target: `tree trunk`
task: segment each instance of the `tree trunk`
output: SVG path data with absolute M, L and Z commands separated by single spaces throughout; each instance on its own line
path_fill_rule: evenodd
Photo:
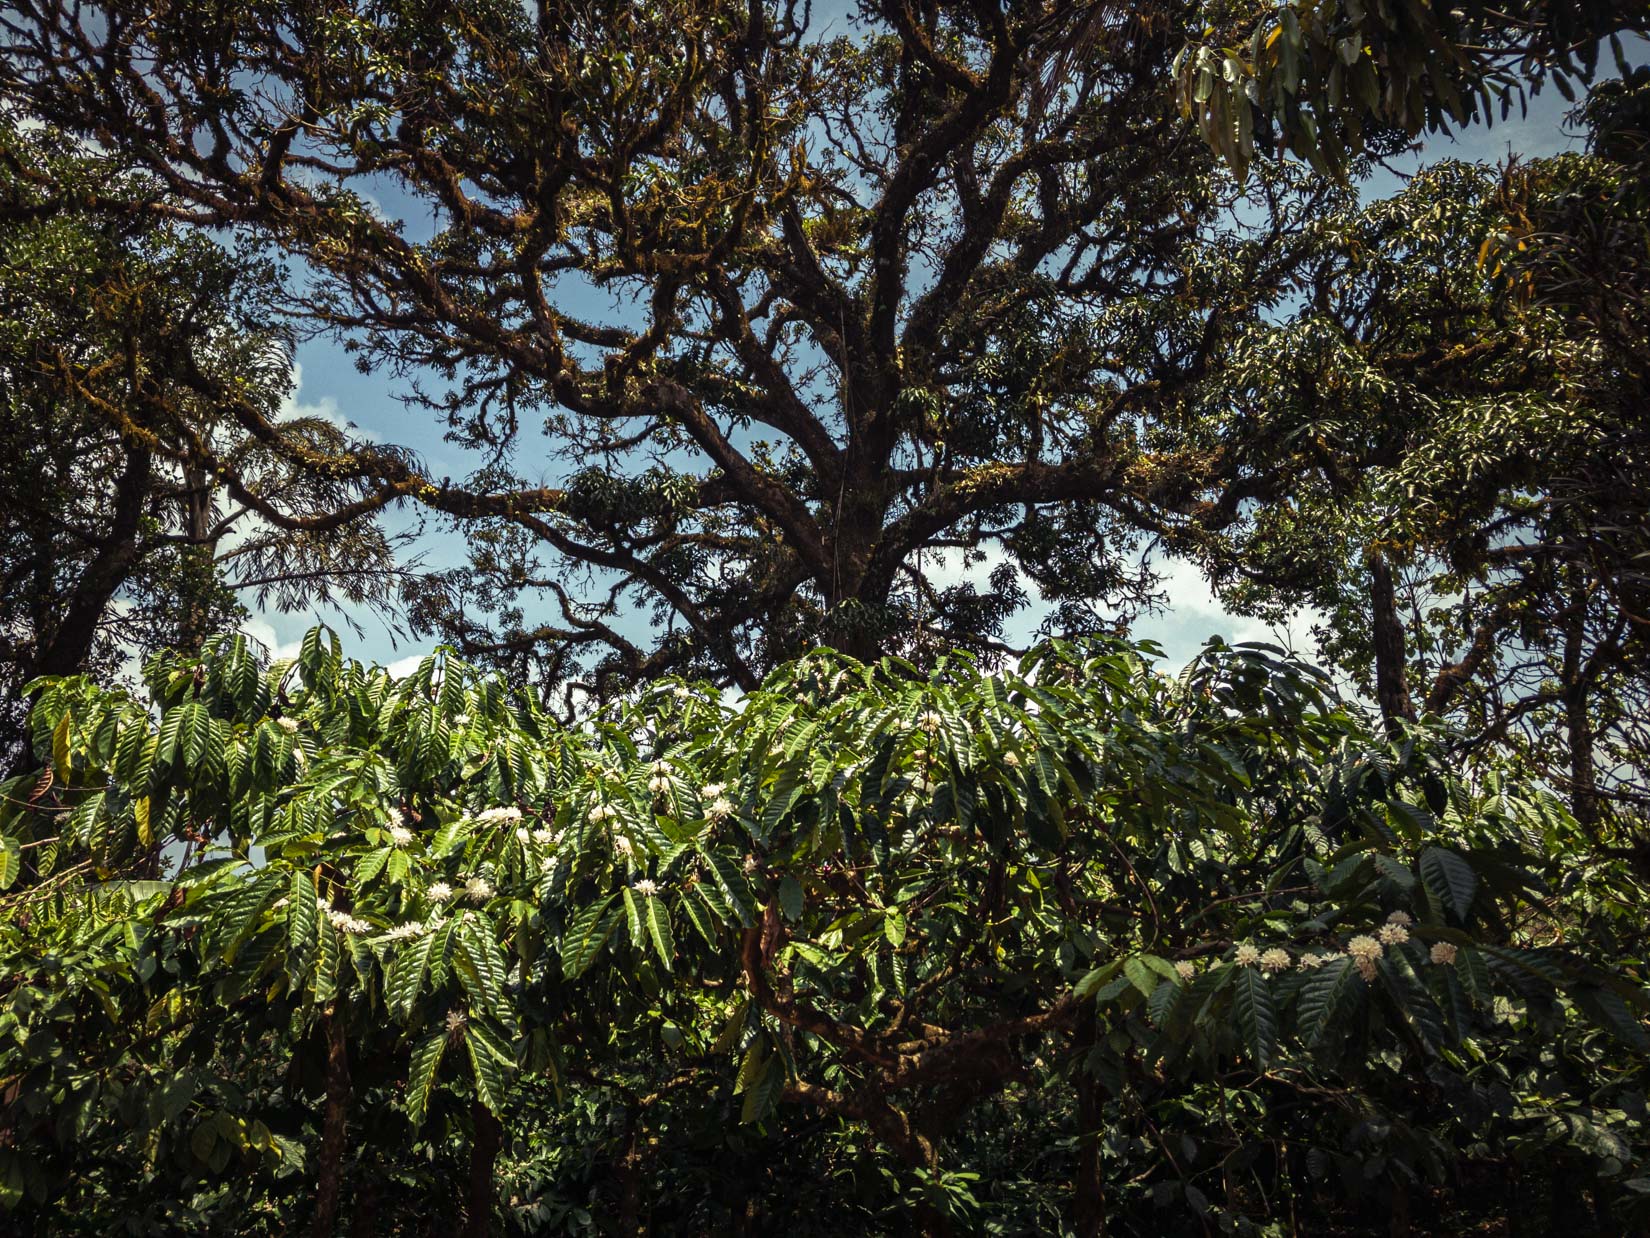
M 212 610 L 210 595 L 213 591 L 216 545 L 210 537 L 212 521 L 212 483 L 199 463 L 191 461 L 185 467 L 187 490 L 183 498 L 186 530 L 191 543 L 184 550 L 185 570 L 182 581 L 185 592 L 176 640 L 179 648 L 197 653 L 210 633 Z
M 1390 566 L 1380 551 L 1372 551 L 1368 557 L 1371 585 L 1370 595 L 1376 695 L 1389 735 L 1395 739 L 1401 735 L 1403 722 L 1415 718 L 1406 683 L 1405 633 L 1397 610 L 1394 580 Z
M 487 1238 L 491 1228 L 495 1191 L 495 1163 L 502 1146 L 502 1128 L 496 1117 L 479 1101 L 472 1103 L 472 1120 L 474 1131 L 471 1153 L 464 1238 Z
M 1563 659 L 1563 687 L 1569 757 L 1571 810 L 1576 819 L 1590 835 L 1595 834 L 1598 818 L 1597 786 L 1593 731 L 1588 711 L 1588 683 L 1583 664 L 1586 604 L 1584 596 L 1576 604 L 1566 626 Z
M 358 1176 L 358 1184 L 351 1226 L 351 1238 L 377 1238 L 379 1231 L 378 1215 L 379 1187 L 374 1171 L 375 1165 L 369 1163 Z
M 48 638 L 38 645 L 28 677 L 75 674 L 84 665 L 112 600 L 140 558 L 139 536 L 144 502 L 151 479 L 151 456 L 146 450 L 129 449 L 126 458 L 126 465 L 115 485 L 108 532 L 74 588 L 62 611 L 62 618 Z
M 36 622 L 34 654 L 17 678 L 16 688 L 41 676 L 71 676 L 84 668 L 114 597 L 143 554 L 139 540 L 144 500 L 151 477 L 151 456 L 146 450 L 129 449 L 126 466 L 116 484 L 108 534 L 61 606 L 61 619 L 54 624 Z M 6 777 L 16 777 L 36 767 L 24 727 Z M 48 588 L 46 597 L 56 599 Z
M 319 1158 L 313 1238 L 331 1238 L 335 1231 L 341 1193 L 350 1091 L 350 1077 L 345 1015 L 334 1002 L 325 1015 L 327 1050 L 327 1062 L 321 1146 Z
M 1096 1014 L 1092 1003 L 1086 1003 L 1079 1019 L 1074 1048 L 1079 1059 L 1075 1075 L 1078 1101 L 1079 1145 L 1072 1211 L 1073 1229 L 1078 1238 L 1102 1238 L 1106 1231 L 1104 1184 L 1101 1156 L 1101 1129 L 1103 1122 L 1103 1096 L 1099 1082 L 1088 1069 L 1084 1060 L 1096 1040 Z
M 641 1115 L 634 1106 L 630 1111 L 627 1128 L 625 1149 L 620 1158 L 615 1176 L 620 1188 L 618 1231 L 627 1238 L 633 1238 L 647 1231 L 641 1220 L 641 1170 L 640 1135 Z

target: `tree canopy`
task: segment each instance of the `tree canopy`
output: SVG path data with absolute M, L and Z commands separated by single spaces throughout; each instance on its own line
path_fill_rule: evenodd
M 344 430 L 318 418 L 282 417 L 279 405 L 291 386 L 290 331 L 267 316 L 271 273 L 239 261 L 199 232 L 179 230 L 153 218 L 57 211 L 47 199 L 75 186 L 108 187 L 125 173 L 114 161 L 88 156 L 46 136 L 9 127 L 0 133 L 0 176 L 11 212 L 0 229 L 0 469 L 0 717 L 0 762 L 25 761 L 22 688 L 38 676 L 117 670 L 122 660 L 170 646 L 192 648 L 247 614 L 239 598 L 289 610 L 335 600 L 382 608 L 398 596 L 394 543 L 370 517 L 348 519 L 353 484 L 307 468 L 308 458 L 347 448 Z M 244 434 L 210 394 L 223 387 L 280 429 L 279 449 Z M 315 530 L 292 534 L 262 516 L 326 517 Z M 255 489 L 263 508 L 244 500 Z
M 0 93 L 41 120 L 102 144 L 156 179 L 148 201 L 79 188 L 62 201 L 214 227 L 304 261 L 290 307 L 314 323 L 343 330 L 365 364 L 397 368 L 483 465 L 469 478 L 427 477 L 406 459 L 367 453 L 334 465 L 371 481 L 376 503 L 415 499 L 461 522 L 474 548 L 468 567 L 431 578 L 413 613 L 423 628 L 549 684 L 582 674 L 598 692 L 677 669 L 752 687 L 763 669 L 818 641 L 855 651 L 991 648 L 1034 584 L 1067 632 L 1115 625 L 1150 592 L 1132 552 L 1137 539 L 1220 529 L 1282 484 L 1225 436 L 1191 435 L 1189 392 L 1257 312 L 1295 286 L 1298 232 L 1324 191 L 1307 183 L 1243 202 L 1215 153 L 1188 133 L 1174 98 L 1173 60 L 1197 36 L 1256 16 L 1197 4 L 866 3 L 832 23 L 800 4 L 688 0 L 649 6 L 609 3 L 94 5 L 28 0 L 8 11 Z M 1407 131 L 1445 122 L 1438 93 L 1494 66 L 1379 6 L 1312 16 L 1312 38 L 1376 39 L 1355 76 L 1393 75 L 1384 120 Z M 1455 42 L 1566 58 L 1577 35 L 1632 25 L 1643 15 L 1601 4 L 1577 26 L 1559 5 L 1442 19 Z M 1350 63 L 1314 53 L 1287 77 L 1339 102 Z M 941 551 L 1000 562 L 983 592 L 934 571 Z M 273 439 L 267 417 L 217 393 L 247 434 Z M 616 618 L 651 613 L 647 637 Z M 373 204 L 385 192 L 407 207 L 387 216 Z
M 1644 848 L 1645 703 L 1650 501 L 1645 489 L 1646 255 L 1645 152 L 1650 75 L 1641 71 L 1590 101 L 1591 150 L 1492 169 L 1442 162 L 1419 173 L 1390 200 L 1347 204 L 1316 221 L 1320 237 L 1297 308 L 1247 333 L 1228 356 L 1214 400 L 1235 404 L 1260 430 L 1253 441 L 1274 467 L 1296 467 L 1288 501 L 1256 509 L 1205 548 L 1233 603 L 1260 608 L 1309 596 L 1328 616 L 1325 651 L 1358 676 L 1389 718 L 1454 714 L 1474 741 L 1512 745 L 1552 784 L 1568 788 L 1575 813 L 1616 846 Z

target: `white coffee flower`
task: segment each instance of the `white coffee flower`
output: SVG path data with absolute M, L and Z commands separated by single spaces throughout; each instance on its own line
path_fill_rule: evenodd
M 1454 965 L 1459 949 L 1452 943 L 1440 941 L 1432 945 L 1430 951 L 1430 959 L 1434 964 L 1443 965 Z
M 1387 919 L 1387 923 L 1408 927 L 1414 923 L 1413 919 L 1407 912 L 1400 910 L 1395 910 L 1388 915 Z
M 659 887 L 652 879 L 642 878 L 633 883 L 633 890 L 645 897 L 651 897 L 657 894 Z
M 918 717 L 917 722 L 918 727 L 929 734 L 937 733 L 943 725 L 943 718 L 939 713 L 932 711 L 926 711 Z
M 482 825 L 511 824 L 522 819 L 522 812 L 517 806 L 489 808 L 478 814 L 475 819 L 477 823 Z
M 415 838 L 414 832 L 403 825 L 396 824 L 390 827 L 388 834 L 393 844 L 398 847 L 403 847 L 411 843 Z
M 1251 946 L 1248 942 L 1244 942 L 1237 950 L 1236 954 L 1232 955 L 1232 961 L 1240 967 L 1252 967 L 1260 961 L 1260 951 Z
M 689 698 L 693 695 L 692 691 L 684 685 L 676 685 L 673 689 L 673 696 L 679 700 L 685 700 Z
M 484 902 L 493 897 L 495 893 L 493 885 L 487 880 L 480 876 L 471 876 L 465 882 L 464 890 L 466 897 L 475 902 Z
M 628 860 L 634 857 L 635 850 L 634 845 L 628 837 L 616 834 L 613 839 L 614 851 L 622 858 Z
M 666 775 L 670 773 L 671 767 L 668 761 L 662 759 L 651 762 L 650 771 L 657 775 Z
M 1336 956 L 1317 953 L 1307 953 L 1300 958 L 1299 965 L 1302 969 L 1311 970 L 1319 968 Z
M 536 844 L 542 846 L 551 846 L 559 839 L 557 833 L 546 827 L 542 827 L 533 830 L 531 834 L 532 841 Z
M 298 731 L 299 727 L 299 722 L 295 719 L 287 717 L 281 717 L 274 720 L 277 726 L 288 733 L 294 733 Z
M 1263 970 L 1271 974 L 1275 974 L 1288 970 L 1293 963 L 1287 950 L 1280 947 L 1272 947 L 1262 953 L 1259 960 L 1260 965 Z
M 733 814 L 733 804 L 725 797 L 718 797 L 711 804 L 707 810 L 707 818 L 715 823 L 728 819 Z
M 615 817 L 618 813 L 612 806 L 605 804 L 597 804 L 589 811 L 588 820 L 593 824 L 600 824 Z
M 518 827 L 515 832 L 515 837 L 518 842 L 523 845 L 527 845 L 530 841 L 531 835 L 530 831 L 525 827 Z
M 1177 975 L 1181 981 L 1190 981 L 1194 978 L 1196 971 L 1194 964 L 1189 961 L 1183 960 L 1175 963 L 1174 967 Z
M 460 713 L 453 718 L 453 725 L 461 727 L 469 725 L 472 719 L 470 715 L 466 713 Z
M 649 791 L 653 794 L 658 795 L 666 793 L 670 785 L 668 777 L 657 775 L 649 779 L 648 786 Z
M 1403 925 L 1396 923 L 1389 923 L 1381 926 L 1378 933 L 1379 939 L 1384 945 L 1398 945 L 1409 941 L 1409 932 Z
M 753 873 L 759 868 L 759 862 L 753 854 L 747 854 L 742 865 L 743 871 L 748 874 Z
M 703 799 L 711 800 L 722 797 L 726 789 L 726 784 L 721 782 L 714 782 L 705 785 L 701 790 L 701 795 Z
M 1013 768 L 1018 768 L 1021 764 L 1020 759 L 1017 753 L 1013 751 L 1009 751 L 1003 754 L 1003 761 L 1006 766 Z
M 456 1037 L 462 1034 L 467 1025 L 467 1017 L 463 1011 L 457 1010 L 452 1010 L 447 1013 L 445 1021 L 449 1036 Z
M 390 807 L 387 811 L 386 816 L 388 821 L 392 827 L 397 826 L 403 826 L 405 823 L 405 816 L 401 809 L 394 807 Z
M 423 935 L 427 931 L 427 926 L 421 922 L 415 921 L 406 921 L 395 926 L 386 935 L 389 940 L 396 941 L 402 941 Z
M 427 893 L 431 902 L 439 904 L 447 902 L 454 897 L 454 889 L 444 881 L 437 881 L 430 886 Z
M 334 928 L 344 933 L 354 935 L 364 934 L 372 931 L 373 927 L 369 922 L 359 919 L 348 913 L 329 908 L 326 913 L 328 919 Z
M 1366 962 L 1371 963 L 1385 953 L 1381 942 L 1367 935 L 1356 935 L 1347 944 L 1347 954 L 1361 963 Z

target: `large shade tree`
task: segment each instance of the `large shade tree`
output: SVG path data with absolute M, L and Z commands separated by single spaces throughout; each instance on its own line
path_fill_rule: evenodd
M 1391 199 L 1365 205 L 1350 199 L 1314 224 L 1319 246 L 1297 305 L 1239 339 L 1209 397 L 1256 427 L 1251 442 L 1296 475 L 1289 501 L 1257 509 L 1203 546 L 1232 603 L 1250 608 L 1309 599 L 1327 615 L 1325 650 L 1361 680 L 1395 729 L 1423 714 L 1457 714 L 1473 742 L 1503 744 L 1521 752 L 1535 773 L 1569 792 L 1573 810 L 1603 845 L 1633 847 L 1644 861 L 1645 688 L 1650 667 L 1650 544 L 1642 393 L 1646 376 L 1646 73 L 1598 89 L 1582 115 L 1592 125 L 1589 150 L 1492 169 L 1449 163 L 1428 168 Z
M 237 261 L 206 237 L 140 213 L 122 217 L 61 210 L 53 196 L 80 186 L 107 187 L 120 170 L 55 135 L 7 128 L 0 135 L 0 444 L 6 464 L 0 478 L 0 753 L 6 763 L 21 756 L 22 688 L 36 676 L 112 671 L 126 659 L 166 646 L 197 648 L 206 635 L 244 619 L 243 597 L 287 610 L 335 601 L 382 609 L 398 595 L 394 545 L 368 511 L 346 520 L 353 485 L 310 468 L 297 454 L 341 450 L 348 441 L 343 429 L 319 418 L 281 414 L 291 383 L 290 333 L 266 317 L 270 273 Z M 280 426 L 282 450 L 274 450 L 243 433 L 213 397 L 224 388 Z M 326 529 L 288 533 L 234 493 L 251 486 L 274 516 L 325 514 Z M 232 467 L 234 487 L 226 487 L 222 463 Z
M 155 175 L 162 191 L 141 208 L 269 244 L 307 264 L 292 308 L 347 335 L 364 363 L 397 367 L 482 464 L 469 478 L 426 477 L 402 457 L 368 452 L 324 463 L 372 485 L 379 504 L 414 498 L 462 522 L 474 548 L 470 564 L 429 582 L 414 617 L 473 653 L 555 681 L 589 670 L 626 679 L 699 668 L 749 687 L 765 665 L 816 640 L 855 650 L 993 645 L 1033 583 L 1068 630 L 1114 621 L 1145 595 L 1129 539 L 1219 528 L 1277 483 L 1225 445 L 1187 445 L 1185 394 L 1257 305 L 1288 283 L 1292 234 L 1319 190 L 1258 195 L 1235 214 L 1236 186 L 1176 107 L 1171 63 L 1212 17 L 1203 4 L 871 3 L 828 19 L 797 3 L 559 3 L 159 5 L 28 0 L 7 10 L 0 90 L 15 106 L 118 150 Z M 946 550 L 997 560 L 984 591 L 935 569 Z M 265 415 L 222 390 L 223 404 L 255 438 L 280 437 Z M 113 195 L 83 190 L 81 205 L 123 211 Z M 650 634 L 618 619 L 636 608 L 652 613 Z

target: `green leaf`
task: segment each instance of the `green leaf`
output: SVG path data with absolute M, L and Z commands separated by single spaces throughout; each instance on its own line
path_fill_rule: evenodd
M 1477 875 L 1471 866 L 1458 853 L 1437 847 L 1428 847 L 1422 852 L 1419 863 L 1421 877 L 1427 888 L 1441 906 L 1453 911 L 1459 920 L 1465 921 L 1470 911 L 1477 884 Z
M 179 706 L 180 719 L 177 741 L 177 752 L 182 761 L 184 771 L 188 772 L 201 763 L 212 746 L 213 730 L 211 714 L 203 704 L 192 701 Z
M 781 881 L 778 890 L 779 904 L 786 919 L 794 923 L 801 919 L 804 902 L 804 893 L 800 884 L 794 877 L 787 875 Z
M 740 1120 L 742 1124 L 749 1124 L 760 1120 L 768 1114 L 782 1089 L 785 1076 L 784 1064 L 777 1055 L 767 1059 L 754 1081 L 745 1088 Z
M 1079 1000 L 1087 1000 L 1096 995 L 1116 974 L 1123 965 L 1118 961 L 1114 961 L 1094 969 L 1083 976 L 1073 987 L 1073 995 Z
M 70 756 L 70 740 L 72 724 L 72 715 L 66 712 L 53 730 L 52 741 L 53 767 L 58 780 L 66 782 L 71 781 Z
M 712 1047 L 711 1054 L 716 1055 L 732 1052 L 737 1045 L 740 1037 L 745 1028 L 750 1005 L 749 999 L 742 999 L 737 1002 Z
M 662 898 L 653 897 L 646 900 L 647 906 L 646 915 L 649 932 L 661 962 L 667 971 L 672 968 L 674 953 L 673 936 L 668 911 Z
M 561 948 L 561 960 L 563 975 L 570 980 L 583 974 L 593 963 L 617 925 L 621 912 L 612 906 L 617 896 L 610 894 L 600 900 L 589 904 L 578 913 L 564 933 Z
M 1258 967 L 1241 967 L 1233 980 L 1233 1010 L 1240 1035 L 1259 1069 L 1265 1070 L 1276 1056 L 1278 1021 L 1269 982 Z
M 1162 977 L 1140 957 L 1129 957 L 1123 964 L 1125 974 L 1130 982 L 1145 996 L 1150 997 Z
M 414 1128 L 421 1127 L 427 1112 L 429 1098 L 449 1036 L 445 1025 L 439 1025 L 427 1033 L 413 1049 L 409 1066 L 406 1094 L 406 1103 L 409 1117 Z
M 495 1021 L 478 1015 L 472 1011 L 467 1024 L 467 1036 L 487 1052 L 503 1066 L 513 1070 L 516 1065 L 516 1054 L 512 1036 Z
M 295 991 L 301 984 L 316 946 L 319 917 L 317 892 L 313 880 L 307 872 L 294 870 L 289 887 L 287 917 L 288 939 L 287 969 L 290 983 Z
M 759 1076 L 767 1060 L 767 1049 L 765 1037 L 759 1034 L 751 1040 L 735 1081 L 734 1094 L 739 1095 L 748 1090 Z
M 712 873 L 717 886 L 727 901 L 732 914 L 737 918 L 742 927 L 752 927 L 755 923 L 755 910 L 748 883 L 741 868 L 721 852 L 701 852 Z
M 1641 1019 L 1635 1015 L 1620 994 L 1609 989 L 1590 986 L 1579 986 L 1569 994 L 1575 1002 L 1598 1026 L 1611 1033 L 1637 1054 L 1650 1056 L 1650 1035 Z
M 622 891 L 622 899 L 626 915 L 631 943 L 638 950 L 645 949 L 647 934 L 643 921 L 641 908 L 637 896 L 632 888 L 627 886 Z
M 907 922 L 903 913 L 898 907 L 889 907 L 884 913 L 882 924 L 885 938 L 896 949 L 903 945 L 907 934 Z
M 501 1006 L 507 968 L 487 921 L 478 917 L 467 916 L 453 936 L 457 949 L 454 959 L 460 978 L 473 1004 L 478 1008 L 491 1011 Z
M 687 893 L 679 900 L 678 905 L 707 944 L 713 947 L 717 945 L 717 935 L 701 896 L 705 888 L 701 882 L 693 892 Z
M 353 884 L 357 890 L 363 889 L 375 879 L 384 869 L 391 855 L 392 848 L 386 847 L 366 854 L 357 861 L 353 875 Z
M 1430 813 L 1425 809 L 1394 798 L 1386 804 L 1388 823 L 1400 834 L 1413 844 L 1433 832 L 1436 827 Z
M 21 864 L 21 845 L 18 840 L 9 836 L 0 836 L 0 890 L 9 888 L 19 875 Z
M 195 1126 L 191 1134 L 190 1143 L 191 1150 L 197 1159 L 204 1163 L 210 1163 L 218 1139 L 217 1116 L 214 1112 Z
M 236 952 L 255 928 L 264 909 L 271 900 L 276 884 L 274 880 L 259 880 L 235 890 L 213 904 L 214 916 L 209 920 L 210 951 L 227 962 L 232 962 Z
M 319 1005 L 331 1001 L 337 990 L 339 951 L 336 933 L 331 931 L 318 933 L 316 960 L 310 979 L 310 988 L 313 1001 Z
M 487 1034 L 479 1029 L 479 1020 L 471 1019 L 465 1027 L 465 1042 L 474 1075 L 479 1099 L 494 1115 L 503 1112 L 507 1080 L 507 1069 L 493 1051 Z
M 771 791 L 760 820 L 761 833 L 764 837 L 769 836 L 804 791 L 806 782 L 806 771 L 804 765 L 790 765 L 782 771 Z
M 419 993 L 438 935 L 432 931 L 416 938 L 397 955 L 391 964 L 385 983 L 386 1002 L 391 1014 L 404 1018 L 410 1015 Z
M 1353 959 L 1340 956 L 1310 973 L 1302 988 L 1298 1004 L 1298 1024 L 1302 1038 L 1310 1047 L 1324 1044 L 1333 1028 L 1349 1018 L 1362 1000 L 1362 989 Z
M 1484 955 L 1475 947 L 1463 945 L 1459 948 L 1455 963 L 1455 968 L 1464 990 L 1475 1005 L 1483 1009 L 1493 1007 L 1494 994 L 1490 972 Z

